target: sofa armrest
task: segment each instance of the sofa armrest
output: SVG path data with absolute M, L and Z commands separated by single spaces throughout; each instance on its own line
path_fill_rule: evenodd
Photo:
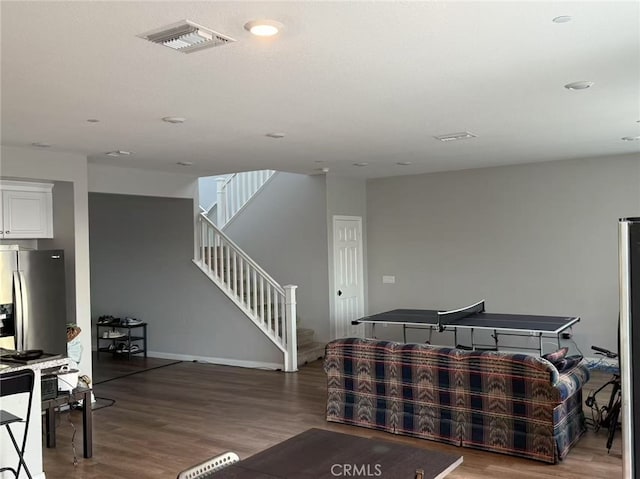
M 586 362 L 582 361 L 569 370 L 558 373 L 558 378 L 553 385 L 559 392 L 561 402 L 565 400 L 581 389 L 586 382 L 590 379 L 590 374 L 589 370 L 586 366 Z

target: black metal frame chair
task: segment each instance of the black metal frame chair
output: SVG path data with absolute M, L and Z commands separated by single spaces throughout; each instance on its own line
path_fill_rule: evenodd
M 22 418 L 0 408 L 0 426 L 4 426 L 7 430 L 14 447 L 19 458 L 17 469 L 9 467 L 0 467 L 0 472 L 11 471 L 17 479 L 23 466 L 29 479 L 33 479 L 24 459 L 24 453 L 26 445 L 31 412 L 34 383 L 34 372 L 30 369 L 24 369 L 0 374 L 0 397 L 5 397 L 20 394 L 28 394 L 28 400 L 26 412 L 26 417 Z M 24 423 L 24 433 L 20 447 L 10 426 L 16 423 Z

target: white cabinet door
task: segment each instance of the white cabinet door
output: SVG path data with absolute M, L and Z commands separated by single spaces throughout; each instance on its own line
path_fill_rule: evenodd
M 34 238 L 53 238 L 52 214 L 52 196 L 51 191 L 25 191 L 11 189 L 2 191 L 3 239 Z

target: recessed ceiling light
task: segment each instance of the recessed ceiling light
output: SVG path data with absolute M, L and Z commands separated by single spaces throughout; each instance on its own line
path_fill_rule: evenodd
M 572 17 L 567 15 L 563 15 L 563 16 L 554 17 L 552 21 L 555 23 L 566 23 L 571 21 L 572 19 Z
M 327 173 L 329 172 L 329 168 L 327 167 L 324 167 L 320 168 L 316 168 L 316 171 L 323 173 Z
M 563 86 L 569 90 L 575 91 L 576 90 L 582 90 L 587 89 L 594 85 L 594 82 L 590 81 L 579 81 L 575 82 L 569 83 Z
M 268 133 L 264 136 L 270 137 L 268 138 L 280 139 L 285 137 L 285 134 L 280 132 L 271 132 L 273 133 Z
M 181 117 L 167 116 L 169 117 L 164 117 L 163 116 L 162 121 L 169 123 L 176 124 L 180 124 L 185 122 L 186 120 L 185 118 Z
M 31 144 L 32 146 L 40 148 L 47 148 L 51 147 L 51 144 L 43 142 L 35 142 Z
M 251 21 L 245 24 L 244 28 L 254 35 L 259 36 L 268 37 L 276 35 L 283 28 L 283 24 L 276 21 L 270 20 L 261 20 Z
M 352 164 L 354 165 L 352 166 L 363 167 L 368 166 L 368 163 L 366 162 L 357 162 Z
M 412 163 L 413 162 L 406 161 L 402 161 L 400 162 L 396 162 L 396 165 L 405 166 L 411 165 Z
M 91 118 L 93 119 L 87 119 L 86 121 L 90 123 L 97 123 L 101 121 L 99 119 L 95 119 Z
M 127 156 L 131 155 L 131 152 L 122 150 L 114 150 L 116 151 L 111 151 L 106 153 L 107 156 L 114 157 Z
M 465 132 L 461 132 L 435 136 L 434 138 L 444 142 L 461 140 L 475 138 L 478 136 L 468 131 L 463 131 Z
M 625 141 L 635 141 L 640 140 L 640 136 L 627 136 L 620 138 Z
M 188 167 L 193 166 L 193 162 L 187 161 L 180 161 L 176 163 L 178 165 Z

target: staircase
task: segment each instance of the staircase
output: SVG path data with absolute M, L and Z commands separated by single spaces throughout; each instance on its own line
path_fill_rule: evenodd
M 296 371 L 298 366 L 318 359 L 324 356 L 325 344 L 314 340 L 314 330 L 306 328 L 297 329 L 296 304 L 296 286 L 281 286 L 223 232 L 224 226 L 230 222 L 262 188 L 276 172 L 269 170 L 238 173 L 226 178 L 218 178 L 217 191 L 217 202 L 207 212 L 202 208 L 196 224 L 197 253 L 193 262 L 283 353 L 283 371 Z
M 276 173 L 274 170 L 260 170 L 258 171 L 252 171 L 236 173 L 226 178 L 219 178 L 217 182 L 217 202 L 206 212 L 206 216 L 214 222 L 219 228 L 223 229 L 248 203 L 267 183 L 272 176 Z
M 197 256 L 193 261 L 198 268 L 232 300 L 236 305 L 283 353 L 283 369 L 288 372 L 297 370 L 296 312 L 295 285 L 281 286 L 214 224 L 203 214 L 199 214 L 196 226 Z
M 297 355 L 298 367 L 324 357 L 326 343 L 318 342 L 314 340 L 314 330 L 307 328 L 298 328 L 297 333 L 298 346 Z

